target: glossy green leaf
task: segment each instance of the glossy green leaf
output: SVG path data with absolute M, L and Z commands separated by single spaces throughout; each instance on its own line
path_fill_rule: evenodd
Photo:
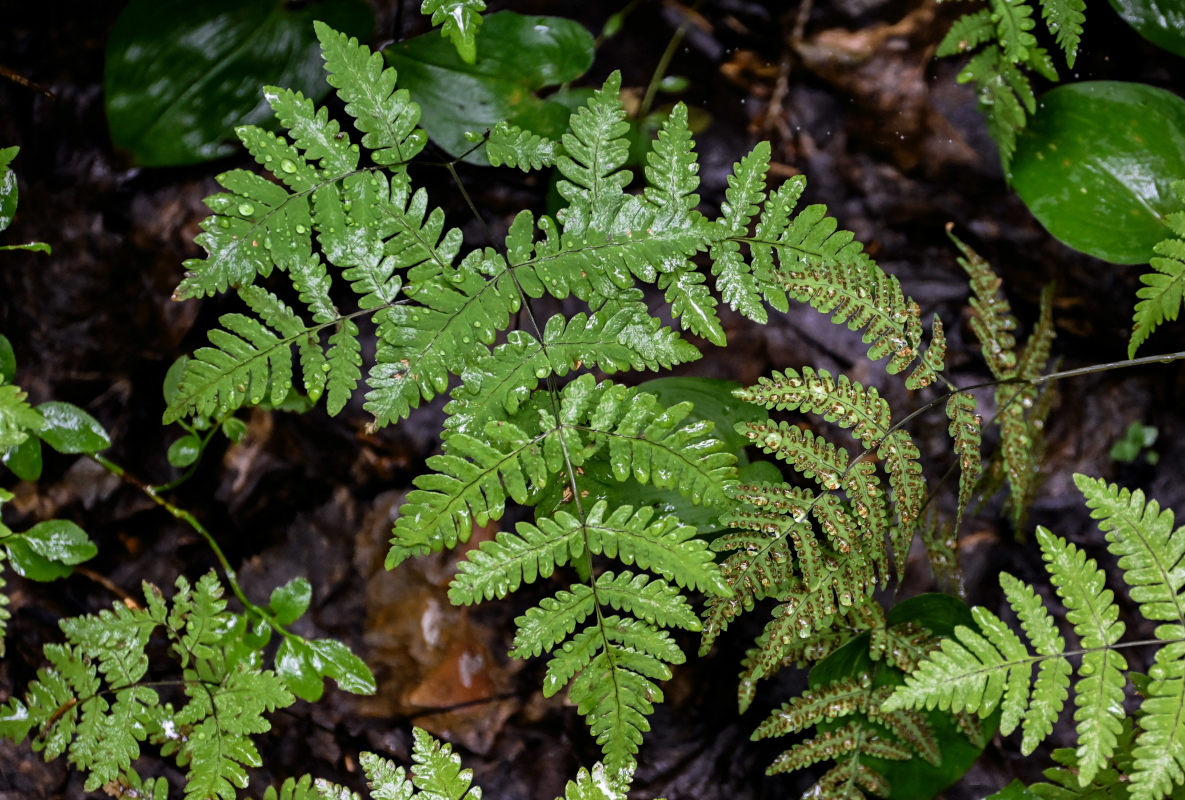
M 0 246 L 0 251 L 22 251 L 35 252 L 52 253 L 52 249 L 50 245 L 44 242 L 28 242 L 23 244 L 7 245 Z
M 19 152 L 19 147 L 13 146 L 0 149 L 0 231 L 4 231 L 10 226 L 18 204 L 18 186 L 15 172 L 10 168 L 10 164 Z
M 324 688 L 322 676 L 315 663 L 314 654 L 306 641 L 297 637 L 286 637 L 281 643 L 277 651 L 274 662 L 276 672 L 295 695 L 308 702 L 317 702 L 322 697 Z
M 42 467 L 41 440 L 31 435 L 17 446 L 6 449 L 0 457 L 3 463 L 19 478 L 26 481 L 35 481 L 40 478 Z
M 58 452 L 67 454 L 86 453 L 93 454 L 110 446 L 111 442 L 109 436 L 100 424 L 89 414 L 73 404 L 57 401 L 49 401 L 37 407 L 44 419 L 45 425 L 38 434 L 45 443 Z
M 33 551 L 48 560 L 68 565 L 74 565 L 93 558 L 97 553 L 97 547 L 89 538 L 83 529 L 69 520 L 54 519 L 38 523 L 24 533 L 23 537 Z
M 1110 0 L 1111 5 L 1122 18 L 1146 39 L 1161 48 L 1185 58 L 1185 4 L 1178 0 Z
M 235 417 L 230 417 L 223 421 L 221 428 L 223 434 L 232 442 L 237 443 L 242 441 L 246 436 L 248 431 L 247 424 L 242 420 Z
M 278 622 L 282 625 L 288 625 L 303 615 L 308 608 L 310 603 L 312 591 L 310 582 L 305 577 L 296 577 L 285 584 L 274 589 L 270 596 L 269 604 Z
M 949 715 L 943 712 L 933 711 L 925 714 L 941 747 L 942 763 L 936 767 L 918 756 L 902 762 L 862 756 L 862 760 L 886 778 L 892 787 L 889 797 L 898 800 L 928 800 L 959 779 L 979 757 L 982 749 L 975 746 L 961 733 Z M 958 599 L 949 595 L 931 593 L 913 597 L 895 605 L 887 614 L 887 624 L 891 626 L 908 621 L 916 622 L 938 636 L 951 636 L 956 625 L 973 625 L 969 608 Z M 873 663 L 868 653 L 868 634 L 861 634 L 812 668 L 808 680 L 810 689 L 873 670 Z M 899 671 L 882 667 L 875 672 L 873 686 L 898 685 L 904 681 Z M 998 721 L 998 713 L 982 722 L 985 740 L 990 740 Z M 842 719 L 818 725 L 821 731 L 841 727 Z
M 364 662 L 353 653 L 342 642 L 331 639 L 318 639 L 308 643 L 312 660 L 320 674 L 333 678 L 341 689 L 356 694 L 374 694 L 376 687 L 374 676 Z
M 384 49 L 388 63 L 397 68 L 399 86 L 407 90 L 422 109 L 421 124 L 435 143 L 452 156 L 459 156 L 474 147 L 465 139 L 465 131 L 483 131 L 502 119 L 539 135 L 556 138 L 565 130 L 570 110 L 554 98 L 539 98 L 538 90 L 577 79 L 591 66 L 593 55 L 593 36 L 574 20 L 555 17 L 526 16 L 508 11 L 486 15 L 476 39 L 477 50 L 475 63 L 466 64 L 451 44 L 434 31 Z M 474 164 L 489 164 L 481 148 L 465 157 Z
M 12 383 L 15 377 L 16 367 L 16 362 L 15 353 L 10 341 L 7 337 L 0 335 L 0 383 Z
M 201 453 L 201 440 L 197 435 L 187 434 L 174 441 L 167 450 L 167 461 L 173 466 L 179 468 L 187 467 L 196 462 Z
M 297 5 L 276 0 L 204 0 L 170 5 L 166 11 L 154 0 L 130 0 L 117 20 L 107 40 L 104 86 L 107 116 L 113 144 L 130 152 L 138 164 L 150 167 L 197 163 L 237 152 L 233 131 L 237 125 L 265 123 L 273 115 L 260 90 L 261 85 L 283 85 L 318 99 L 329 89 L 322 75 L 320 52 L 312 24 L 315 19 L 365 40 L 374 26 L 371 13 L 364 0 L 318 0 Z
M 48 559 L 36 552 L 23 536 L 17 535 L 4 538 L 3 544 L 13 569 L 20 575 L 34 581 L 47 582 L 63 578 L 71 574 L 72 566 Z
M 1038 110 L 1019 139 L 1011 177 L 1017 193 L 1046 229 L 1065 244 L 1099 258 L 1121 264 L 1148 263 L 1154 246 L 1169 234 L 1164 218 L 1180 204 L 1170 188 L 1173 181 L 1185 177 L 1185 101 L 1168 91 L 1141 84 L 1114 82 L 1084 82 L 1057 87 L 1041 97 Z

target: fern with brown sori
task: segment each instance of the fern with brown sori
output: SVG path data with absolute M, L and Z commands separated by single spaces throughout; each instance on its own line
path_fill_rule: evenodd
M 887 797 L 893 789 L 883 767 L 885 761 L 902 761 L 917 757 L 935 766 L 941 763 L 943 748 L 926 714 L 918 711 L 902 714 L 900 710 L 886 711 L 882 705 L 892 693 L 897 674 L 915 669 L 937 641 L 928 631 L 911 621 L 888 625 L 878 603 L 868 603 L 877 613 L 869 612 L 863 615 L 869 624 L 861 642 L 849 641 L 844 650 L 863 649 L 830 659 L 811 675 L 811 688 L 777 708 L 753 731 L 753 740 L 792 735 L 815 729 L 815 733 L 784 751 L 767 769 L 768 774 L 795 771 L 823 761 L 836 762 L 803 796 L 807 798 L 865 798 L 865 793 Z M 845 670 L 838 665 L 855 663 Z
M 951 232 L 948 225 L 948 235 L 964 255 L 958 261 L 968 275 L 972 290 L 970 327 L 980 343 L 986 363 L 997 384 L 994 398 L 1001 439 L 998 453 L 1009 487 L 1011 516 L 1015 529 L 1020 530 L 1039 480 L 1040 455 L 1044 447 L 1044 417 L 1053 398 L 1048 388 L 1042 394 L 1033 383 L 1046 368 L 1055 334 L 1052 317 L 1053 286 L 1049 285 L 1042 291 L 1039 318 L 1019 354 L 1016 349 L 1016 322 L 1007 299 L 1000 289 L 1001 281 L 989 264 Z M 948 405 L 951 435 L 963 470 L 960 482 L 960 518 L 981 471 L 978 457 L 972 457 L 979 435 L 968 427 L 975 418 L 974 398 L 964 394 L 957 407 Z

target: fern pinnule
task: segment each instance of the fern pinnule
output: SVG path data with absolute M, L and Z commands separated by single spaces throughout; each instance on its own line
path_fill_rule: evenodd
M 716 222 L 718 233 L 710 251 L 713 275 L 717 276 L 717 286 L 723 299 L 732 307 L 759 324 L 765 324 L 767 317 L 757 284 L 752 274 L 752 266 L 741 257 L 739 238 L 747 235 L 751 220 L 760 210 L 760 204 L 765 198 L 765 180 L 769 168 L 770 146 L 768 142 L 761 142 L 747 155 L 734 165 L 733 173 L 729 176 L 725 202 L 721 205 L 721 218 Z
M 946 230 L 949 237 L 963 255 L 956 260 L 968 276 L 973 295 L 969 302 L 972 313 L 969 324 L 979 343 L 990 371 L 997 380 L 1003 380 L 1012 374 L 1016 366 L 1016 342 L 1014 334 L 1017 323 L 1011 312 L 1010 304 L 1001 289 L 1002 281 L 988 262 L 953 233 L 953 223 L 948 223 Z
M 775 370 L 769 378 L 761 377 L 756 385 L 734 391 L 735 395 L 744 401 L 773 410 L 792 410 L 821 415 L 827 421 L 852 430 L 852 435 L 867 448 L 874 448 L 887 433 L 890 422 L 890 412 L 888 404 L 873 387 L 866 388 L 842 374 L 834 377 L 826 370 L 816 371 L 806 365 L 801 373 L 789 368 L 784 373 Z

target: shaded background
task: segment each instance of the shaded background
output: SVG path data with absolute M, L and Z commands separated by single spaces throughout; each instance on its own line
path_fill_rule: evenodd
M 966 282 L 942 229 L 947 222 L 998 269 L 1026 336 L 1042 284 L 1057 280 L 1055 356 L 1064 368 L 1124 358 L 1139 268 L 1117 268 L 1068 250 L 1046 235 L 1004 183 L 970 88 L 955 84 L 958 61 L 933 61 L 933 49 L 960 9 L 911 0 L 838 0 L 802 8 L 793 3 L 710 0 L 700 5 L 669 71 L 691 79 L 685 101 L 709 114 L 710 126 L 697 137 L 705 204 L 717 208 L 732 162 L 763 137 L 773 142 L 773 178 L 806 173 L 808 202 L 823 202 L 921 305 L 947 322 L 951 379 L 963 385 L 988 378 L 965 322 Z M 196 476 L 173 494 L 223 542 L 248 594 L 263 603 L 272 587 L 303 573 L 313 582 L 314 600 L 301 634 L 340 637 L 364 657 L 380 681 L 377 696 L 359 699 L 331 689 L 319 704 L 299 703 L 273 716 L 274 733 L 257 739 L 266 764 L 253 787 L 308 772 L 360 788 L 357 755 L 363 748 L 406 761 L 412 723 L 453 741 L 491 798 L 549 798 L 598 753 L 574 709 L 538 693 L 543 663 L 506 660 L 513 620 L 546 586 L 468 612 L 450 607 L 444 589 L 455 559 L 448 555 L 382 570 L 392 514 L 438 442 L 439 401 L 397 427 L 367 434 L 368 417 L 356 400 L 338 417 L 243 412 L 250 434 L 237 446 L 217 437 Z M 171 302 L 183 259 L 202 255 L 193 242 L 217 173 L 252 162 L 244 155 L 188 168 L 138 169 L 109 144 L 101 86 L 105 38 L 121 7 L 43 1 L 8 9 L 0 36 L 0 64 L 53 94 L 0 78 L 0 145 L 19 144 L 20 210 L 4 242 L 44 240 L 54 254 L 0 254 L 0 329 L 15 345 L 19 382 L 36 402 L 61 398 L 96 415 L 114 437 L 113 458 L 150 483 L 175 476 L 163 453 L 180 431 L 161 429 L 161 382 L 170 362 L 204 343 L 204 333 L 234 301 Z M 5 520 L 16 529 L 53 515 L 77 520 L 100 546 L 99 556 L 66 581 L 40 586 L 7 574 L 12 602 L 8 656 L 0 665 L 0 701 L 23 688 L 41 663 L 41 645 L 59 638 L 56 619 L 104 608 L 147 580 L 169 587 L 179 573 L 194 579 L 215 565 L 206 545 L 139 494 L 89 462 L 48 453 L 42 482 L 14 485 Z M 1181 367 L 1174 364 L 1065 382 L 1052 416 L 1047 477 L 1031 516 L 1111 564 L 1069 478 L 1078 470 L 1143 488 L 1167 506 L 1182 500 Z M 787 743 L 747 741 L 758 721 L 804 682 L 790 672 L 766 683 L 749 713 L 737 718 L 734 689 L 739 657 L 765 621 L 759 612 L 727 632 L 710 656 L 677 669 L 641 754 L 635 794 L 676 798 L 782 798 L 809 786 L 809 775 L 764 778 L 763 769 Z M 750 382 L 771 369 L 811 364 L 877 385 L 900 415 L 922 402 L 867 362 L 859 338 L 805 307 L 758 327 L 725 315 L 731 346 L 679 371 Z M 994 502 L 965 522 L 959 547 L 969 600 L 999 610 L 998 571 L 1045 583 L 1033 537 L 1018 542 Z M 1144 43 L 1103 4 L 1093 3 L 1074 78 L 1137 80 L 1170 89 L 1174 57 Z M 619 35 L 603 44 L 584 83 L 594 86 L 619 67 L 628 92 L 642 93 L 668 39 L 689 11 L 677 3 L 643 0 Z M 60 762 L 45 764 L 25 746 L 0 743 L 0 799 L 80 797 L 82 781 Z M 501 231 L 520 207 L 543 208 L 545 184 L 517 173 L 461 166 L 459 175 L 492 229 Z M 1048 755 L 1020 760 L 1015 742 L 996 743 L 947 798 L 979 798 L 1018 776 L 1034 780 Z M 416 174 L 472 247 L 486 243 L 444 170 L 425 167 Z M 1159 427 L 1159 466 L 1116 464 L 1107 452 L 1134 419 Z M 377 2 L 376 46 L 426 31 L 417 3 Z M 617 3 L 489 3 L 495 9 L 574 16 L 596 34 Z M 951 463 L 945 417 L 937 411 L 913 427 L 932 477 Z M 1180 328 L 1168 325 L 1144 349 L 1149 353 L 1185 349 Z M 900 592 L 910 594 L 929 587 L 924 563 L 917 562 Z

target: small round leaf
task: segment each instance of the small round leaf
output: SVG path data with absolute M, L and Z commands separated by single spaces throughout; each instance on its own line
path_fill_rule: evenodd
M 19 535 L 6 538 L 4 543 L 10 563 L 17 574 L 34 581 L 47 582 L 66 577 L 72 573 L 72 566 L 46 558 L 35 551 L 25 537 Z
M 230 417 L 222 422 L 222 432 L 230 441 L 236 443 L 240 442 L 246 437 L 248 430 L 246 423 L 242 420 L 235 417 Z
M 321 674 L 314 663 L 314 654 L 305 640 L 288 636 L 280 645 L 276 654 L 274 663 L 276 672 L 296 696 L 309 702 L 317 702 L 323 694 L 323 682 Z
M 39 479 L 42 471 L 41 440 L 31 436 L 17 446 L 6 449 L 0 458 L 7 467 L 19 478 L 26 481 L 35 481 Z
M 349 650 L 342 642 L 331 639 L 318 639 L 308 643 L 314 664 L 320 674 L 333 678 L 341 689 L 356 694 L 374 694 L 376 687 L 374 676 L 364 662 Z
M 11 343 L 7 337 L 0 335 L 0 383 L 10 383 L 14 380 L 16 369 L 16 363 L 15 354 Z
M 89 414 L 73 404 L 57 401 L 50 401 L 37 406 L 46 423 L 38 434 L 43 441 L 58 452 L 68 454 L 88 453 L 93 454 L 110 446 L 111 442 L 109 436 L 100 424 Z
M 310 583 L 305 577 L 297 577 L 272 591 L 269 602 L 272 611 L 281 625 L 287 625 L 293 622 L 303 615 L 309 606 L 312 592 Z
M 178 468 L 188 467 L 197 461 L 201 453 L 201 439 L 195 435 L 187 434 L 174 441 L 167 450 L 167 459 L 171 465 Z
M 1164 219 L 1180 205 L 1170 185 L 1185 175 L 1185 101 L 1168 91 L 1142 84 L 1099 81 L 1062 85 L 1042 95 L 1038 109 L 1019 139 L 1011 176 L 1015 189 L 1037 219 L 1051 234 L 1072 248 L 1117 264 L 1147 264 L 1157 243 L 1170 234 Z
M 48 560 L 70 565 L 81 563 L 94 557 L 98 552 L 96 546 L 78 525 L 68 520 L 55 519 L 38 523 L 24 533 L 23 537 L 34 552 Z

